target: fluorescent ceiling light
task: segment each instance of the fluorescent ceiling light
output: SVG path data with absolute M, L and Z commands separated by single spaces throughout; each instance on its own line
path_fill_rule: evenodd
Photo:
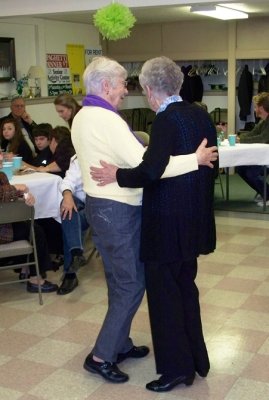
M 244 19 L 248 18 L 248 14 L 244 12 L 225 7 L 216 5 L 217 6 L 205 5 L 196 5 L 198 6 L 193 6 L 190 8 L 190 12 L 219 19 L 223 20 L 240 19 Z

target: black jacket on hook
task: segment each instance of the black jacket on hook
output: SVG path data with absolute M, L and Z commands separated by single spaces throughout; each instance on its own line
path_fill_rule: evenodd
M 265 92 L 269 92 L 269 63 L 265 66 L 266 75 L 262 75 L 259 80 L 258 85 L 258 93 Z
M 201 102 L 203 97 L 203 84 L 202 80 L 200 76 L 196 74 L 190 76 L 189 73 L 192 69 L 192 65 L 187 66 L 189 67 L 184 67 L 183 65 L 181 69 L 184 75 L 184 79 L 181 90 L 180 91 L 180 95 L 182 99 L 192 103 L 196 101 Z
M 253 94 L 253 77 L 251 73 L 248 68 L 248 64 L 247 66 L 246 64 L 243 70 L 239 81 L 238 92 L 238 100 L 240 108 L 239 116 L 240 120 L 245 121 L 247 120 L 247 116 L 250 115 L 251 111 L 251 107 Z

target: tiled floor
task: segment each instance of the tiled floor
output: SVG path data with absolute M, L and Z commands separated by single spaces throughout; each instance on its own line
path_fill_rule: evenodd
M 192 387 L 177 387 L 169 393 L 157 394 L 144 390 L 145 383 L 155 378 L 154 360 L 152 352 L 145 360 L 127 360 L 120 367 L 131 376 L 129 382 L 121 385 L 108 384 L 99 377 L 86 372 L 81 366 L 93 343 L 106 310 L 106 291 L 100 258 L 93 257 L 88 265 L 79 273 L 80 286 L 68 296 L 44 295 L 44 305 L 40 306 L 36 295 L 26 293 L 24 284 L 1 287 L 0 300 L 0 400 L 116 400 L 120 399 L 143 400 L 269 400 L 269 220 L 261 220 L 268 217 L 219 214 L 217 219 L 218 245 L 215 254 L 201 257 L 198 279 L 205 335 L 211 362 L 211 371 L 206 379 L 197 377 Z M 146 300 L 145 298 L 132 325 L 132 336 L 136 344 L 148 344 L 151 348 L 151 339 L 148 320 Z M 49 278 L 55 281 L 59 278 L 60 274 L 51 273 Z

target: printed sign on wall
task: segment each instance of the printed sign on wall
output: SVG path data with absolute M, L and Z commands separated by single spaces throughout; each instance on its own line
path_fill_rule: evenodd
M 85 94 L 85 90 L 83 84 L 82 76 L 85 69 L 85 50 L 83 45 L 73 44 L 67 44 L 66 48 L 68 57 L 71 75 L 72 86 L 73 92 L 74 95 L 83 94 Z
M 68 58 L 67 54 L 56 54 L 48 53 L 46 57 L 48 80 L 48 96 L 56 96 L 62 93 L 66 93 L 73 94 L 70 74 Z
M 85 64 L 86 66 L 91 62 L 93 58 L 98 56 L 102 56 L 102 48 L 100 47 L 95 47 L 93 48 L 89 48 L 85 49 Z

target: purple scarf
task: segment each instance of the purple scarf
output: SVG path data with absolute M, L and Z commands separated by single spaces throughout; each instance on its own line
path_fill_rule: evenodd
M 94 106 L 103 108 L 111 111 L 114 112 L 120 116 L 119 112 L 108 102 L 104 99 L 96 95 L 91 95 L 89 94 L 85 96 L 82 102 L 82 105 L 85 106 Z M 129 129 L 138 141 L 144 146 L 144 144 L 142 140 L 138 137 L 132 129 L 131 129 L 128 125 Z

